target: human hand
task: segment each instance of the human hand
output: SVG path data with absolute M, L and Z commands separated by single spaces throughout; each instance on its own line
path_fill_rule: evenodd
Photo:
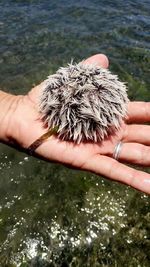
M 146 193 L 150 193 L 150 174 L 143 172 L 127 166 L 123 162 L 132 164 L 136 164 L 144 166 L 150 166 L 150 126 L 146 125 L 137 125 L 132 123 L 142 122 L 150 122 L 150 103 L 138 102 L 130 102 L 128 106 L 128 117 L 122 124 L 121 128 L 116 133 L 100 143 L 93 143 L 89 142 L 77 144 L 70 142 L 59 140 L 56 136 L 52 136 L 36 149 L 35 156 L 51 161 L 62 163 L 71 167 L 90 171 L 95 173 L 131 186 Z M 43 122 L 39 119 L 38 102 L 39 95 L 42 89 L 42 83 L 34 88 L 25 96 L 19 96 L 14 107 L 10 117 L 7 132 L 8 139 L 13 141 L 21 147 L 27 149 L 33 142 L 47 131 L 43 126 Z M 108 66 L 108 59 L 103 55 L 95 55 L 84 61 L 87 64 L 95 63 L 107 69 Z M 123 145 L 119 155 L 119 162 L 112 158 L 115 146 L 119 141 L 123 142 Z

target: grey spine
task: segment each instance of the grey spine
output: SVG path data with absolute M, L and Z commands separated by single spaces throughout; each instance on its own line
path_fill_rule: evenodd
M 58 137 L 64 140 L 71 140 L 77 143 L 82 141 L 89 140 L 96 142 L 102 141 L 106 136 L 119 129 L 122 119 L 126 116 L 128 99 L 125 83 L 119 81 L 117 75 L 112 74 L 109 70 L 93 65 L 85 65 L 81 63 L 79 64 L 69 64 L 68 67 L 62 67 L 53 75 L 49 76 L 45 83 L 40 99 L 39 108 L 43 122 L 48 125 L 48 128 L 59 127 L 58 132 Z

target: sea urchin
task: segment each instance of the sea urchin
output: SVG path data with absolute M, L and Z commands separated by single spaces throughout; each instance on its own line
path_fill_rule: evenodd
M 39 109 L 42 119 L 49 129 L 51 129 L 57 126 L 57 131 L 58 137 L 64 140 L 71 140 L 77 143 L 87 140 L 97 142 L 101 141 L 109 134 L 113 132 L 117 129 L 119 129 L 122 119 L 126 116 L 128 99 L 125 84 L 119 81 L 117 76 L 112 74 L 109 70 L 93 65 L 89 65 L 80 63 L 78 64 L 70 64 L 66 67 L 60 68 L 55 74 L 48 77 L 44 84 L 44 87 L 40 99 Z

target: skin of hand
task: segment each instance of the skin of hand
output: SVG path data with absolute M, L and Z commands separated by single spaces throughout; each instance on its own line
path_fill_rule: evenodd
M 110 179 L 126 184 L 146 193 L 150 194 L 150 174 L 127 166 L 124 163 L 136 164 L 144 166 L 150 166 L 150 126 L 143 123 L 149 123 L 150 121 L 150 102 L 129 102 L 128 107 L 128 115 L 126 119 L 122 124 L 121 128 L 116 133 L 100 143 L 81 143 L 78 145 L 71 142 L 63 141 L 59 140 L 56 136 L 52 136 L 36 149 L 34 156 L 36 156 L 48 161 L 58 162 L 74 168 L 87 170 Z M 10 145 L 16 146 L 26 149 L 37 139 L 48 131 L 43 126 L 38 109 L 39 94 L 41 93 L 43 82 L 41 84 L 35 87 L 25 96 L 14 96 L 1 91 L 0 96 L 0 120 L 1 124 L 0 139 L 1 141 Z M 97 54 L 85 60 L 83 64 L 91 64 L 93 63 L 101 66 L 107 68 L 109 64 L 107 57 L 102 54 Z M 112 158 L 115 146 L 120 141 L 124 142 L 119 155 L 119 161 Z M 134 124 L 136 123 L 141 123 L 143 125 Z

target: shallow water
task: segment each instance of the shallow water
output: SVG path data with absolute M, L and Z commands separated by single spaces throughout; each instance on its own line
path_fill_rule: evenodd
M 68 169 L 60 165 L 43 162 L 28 156 L 4 145 L 0 144 L 0 262 L 0 267 L 11 266 L 73 266 L 93 267 L 102 266 L 150 266 L 150 198 L 144 194 L 128 187 L 102 178 L 92 174 Z M 26 92 L 34 85 L 45 79 L 49 73 L 53 73 L 58 67 L 67 63 L 73 58 L 77 62 L 86 57 L 99 52 L 104 53 L 109 57 L 111 70 L 119 75 L 121 79 L 128 83 L 130 99 L 150 101 L 149 79 L 150 55 L 149 35 L 150 21 L 149 15 L 150 11 L 150 1 L 107 1 L 90 0 L 78 1 L 56 1 L 40 0 L 26 1 L 0 0 L 0 83 L 3 90 L 17 94 Z

